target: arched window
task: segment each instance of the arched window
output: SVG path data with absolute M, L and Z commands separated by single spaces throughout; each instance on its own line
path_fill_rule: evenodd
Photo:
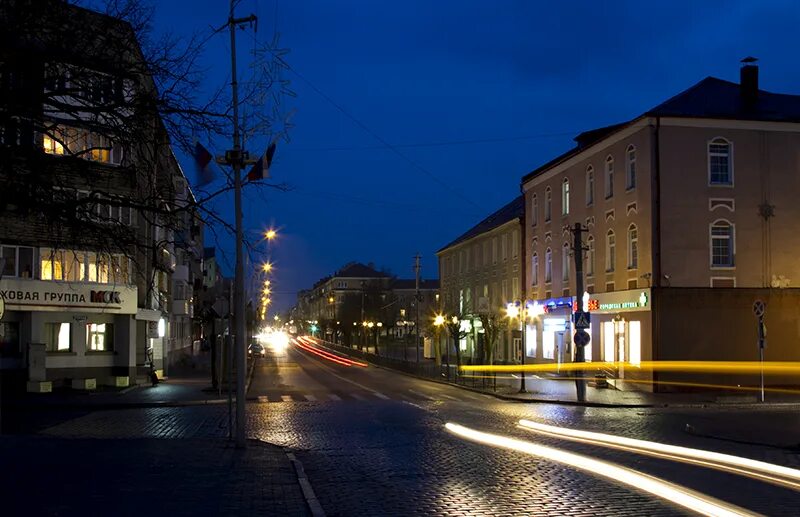
M 734 267 L 735 263 L 735 228 L 733 224 L 726 220 L 718 220 L 710 225 L 710 245 L 711 267 Z
M 586 267 L 586 275 L 590 277 L 594 275 L 595 259 L 595 249 L 594 238 L 590 235 L 587 239 Z
M 533 194 L 532 199 L 531 207 L 532 213 L 532 226 L 536 226 L 538 223 L 538 198 L 536 194 Z
M 606 237 L 606 272 L 613 272 L 615 269 L 616 254 L 615 253 L 615 235 L 613 230 L 608 230 Z
M 635 146 L 629 145 L 626 151 L 626 189 L 631 190 L 636 188 L 636 151 Z
M 593 204 L 594 196 L 594 170 L 591 165 L 587 167 L 586 176 L 586 205 L 589 206 Z
M 545 282 L 549 284 L 552 280 L 552 252 L 550 248 L 547 248 L 545 254 Z
M 722 137 L 717 137 L 710 141 L 708 145 L 708 158 L 709 180 L 709 185 L 733 185 L 732 143 Z
M 551 215 L 552 193 L 550 187 L 547 187 L 545 191 L 544 212 L 544 216 L 545 222 L 549 222 L 551 219 Z
M 637 269 L 638 265 L 638 231 L 635 224 L 631 224 L 628 229 L 628 246 L 627 250 L 628 262 L 628 269 Z
M 532 285 L 537 287 L 539 276 L 539 260 L 538 253 L 534 252 L 532 256 Z
M 562 280 L 566 283 L 569 279 L 570 267 L 570 247 L 569 243 L 564 243 L 562 247 Z
M 564 178 L 562 184 L 562 197 L 561 201 L 562 207 L 562 215 L 569 215 L 570 195 L 570 189 L 569 180 L 566 178 Z
M 605 198 L 608 199 L 613 197 L 614 185 L 614 162 L 613 158 L 609 155 L 606 159 L 605 166 Z

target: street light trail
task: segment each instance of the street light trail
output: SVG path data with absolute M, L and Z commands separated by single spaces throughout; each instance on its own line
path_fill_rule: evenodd
M 666 371 L 688 373 L 719 373 L 742 374 L 759 374 L 762 370 L 766 374 L 800 375 L 800 362 L 767 362 L 761 363 L 757 361 L 643 361 L 637 364 L 622 362 L 599 362 L 563 363 L 531 364 L 523 365 L 461 365 L 461 371 L 504 372 L 531 372 L 566 371 L 617 368 L 622 367 L 627 370 L 646 371 Z
M 336 355 L 337 357 L 344 358 L 344 357 L 339 355 L 336 351 L 332 350 L 328 347 L 327 347 L 322 343 L 326 343 L 326 341 L 316 338 L 311 337 L 307 340 L 318 349 L 322 349 L 333 355 Z M 363 362 L 357 361 L 349 357 L 345 359 L 357 366 L 368 368 L 368 364 Z
M 800 492 L 800 470 L 742 457 L 702 450 L 606 434 L 552 426 L 524 419 L 519 421 L 521 428 L 542 434 L 568 440 L 606 447 L 693 464 L 742 475 L 795 490 Z
M 646 492 L 703 515 L 721 516 L 749 516 L 754 514 L 741 508 L 646 474 L 614 464 L 562 450 L 508 437 L 482 432 L 452 423 L 448 423 L 444 426 L 452 433 L 460 437 L 483 444 L 513 450 L 540 457 L 609 479 L 613 482 L 621 483 Z
M 295 344 L 302 349 L 308 352 L 335 363 L 340 364 L 344 366 L 351 366 L 351 363 L 345 359 L 340 358 L 331 355 L 327 355 L 316 349 L 306 344 L 299 339 L 295 339 Z

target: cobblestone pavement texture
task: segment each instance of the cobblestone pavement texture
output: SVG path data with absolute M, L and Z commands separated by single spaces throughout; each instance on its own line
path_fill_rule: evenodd
M 740 442 L 758 438 L 758 433 L 800 429 L 800 414 L 786 408 L 593 408 L 505 402 L 484 395 L 375 368 L 347 368 L 321 362 L 291 350 L 287 356 L 271 355 L 257 363 L 248 406 L 248 436 L 292 450 L 301 462 L 326 515 L 681 515 L 683 510 L 632 488 L 546 460 L 463 441 L 444 431 L 444 423 L 452 421 L 480 430 L 506 435 L 611 461 L 690 488 L 759 513 L 771 515 L 800 515 L 800 494 L 731 474 L 538 435 L 517 427 L 520 417 L 553 424 L 712 450 L 800 468 L 800 456 L 796 449 L 746 444 L 703 437 L 701 431 L 739 429 Z M 52 440 L 53 444 L 80 444 L 88 437 L 107 438 L 94 443 L 213 443 L 225 455 L 224 440 L 208 441 L 210 437 L 224 437 L 227 432 L 227 409 L 224 405 L 103 411 L 82 415 L 46 429 L 36 440 Z M 253 480 L 273 473 L 267 459 L 262 470 L 256 457 L 239 474 L 240 492 L 225 491 L 230 506 L 207 508 L 233 512 L 238 504 L 242 514 L 285 515 L 260 506 L 281 498 L 271 493 L 273 481 L 288 488 L 287 479 L 297 480 L 285 470 L 262 482 Z M 219 459 L 192 456 L 192 451 L 183 450 L 169 461 L 181 462 L 185 453 L 190 464 L 182 473 L 188 486 L 197 471 L 203 480 L 204 460 L 215 466 Z M 130 459 L 140 473 L 153 464 Z M 85 449 L 83 456 L 105 454 Z M 184 440 L 140 439 L 180 437 Z M 686 433 L 687 423 L 697 432 Z M 60 446 L 50 445 L 53 455 Z
M 223 515 L 272 515 L 301 516 L 310 515 L 291 464 L 282 448 L 253 442 L 244 453 L 222 440 L 202 439 L 165 440 L 161 439 L 81 439 L 18 435 L 4 438 L 0 443 L 3 466 L 0 487 L 4 516 L 99 515 L 139 516 L 144 515 Z

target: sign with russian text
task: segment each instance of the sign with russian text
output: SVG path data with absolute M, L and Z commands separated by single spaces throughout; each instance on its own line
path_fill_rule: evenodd
M 4 302 L 7 311 L 60 311 L 65 310 L 81 312 L 135 314 L 137 307 L 137 288 L 134 286 L 80 282 L 46 281 L 11 278 L 0 280 L 0 297 Z

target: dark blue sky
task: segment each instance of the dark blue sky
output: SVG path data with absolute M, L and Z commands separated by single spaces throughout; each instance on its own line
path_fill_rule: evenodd
M 399 276 L 412 277 L 413 255 L 421 252 L 424 278 L 437 278 L 435 251 L 518 194 L 520 177 L 572 146 L 572 137 L 582 131 L 630 119 L 707 76 L 738 81 L 739 59 L 750 54 L 760 58 L 762 89 L 800 94 L 796 36 L 800 21 L 800 4 L 793 1 L 536 2 L 518 1 L 363 1 L 241 0 L 236 14 L 256 13 L 259 17 L 258 41 L 270 41 L 276 29 L 281 35 L 281 46 L 291 50 L 285 59 L 308 83 L 289 71 L 285 75 L 298 97 L 284 101 L 286 108 L 296 108 L 290 144 L 280 143 L 272 173 L 275 181 L 290 184 L 292 191 L 245 191 L 245 225 L 251 237 L 273 223 L 283 231 L 273 247 L 277 308 L 284 309 L 294 304 L 295 292 L 352 260 L 384 266 Z M 157 30 L 185 34 L 223 24 L 227 16 L 227 0 L 173 0 L 157 3 Z M 229 81 L 228 35 L 212 38 L 203 59 L 209 86 Z M 421 170 L 388 149 L 312 88 L 319 90 L 425 171 Z M 219 246 L 224 269 L 233 272 L 233 239 L 207 237 L 207 245 Z M 253 33 L 239 31 L 240 70 L 245 70 Z M 232 195 L 219 210 L 232 221 Z M 193 170 L 190 161 L 182 162 L 188 174 Z

